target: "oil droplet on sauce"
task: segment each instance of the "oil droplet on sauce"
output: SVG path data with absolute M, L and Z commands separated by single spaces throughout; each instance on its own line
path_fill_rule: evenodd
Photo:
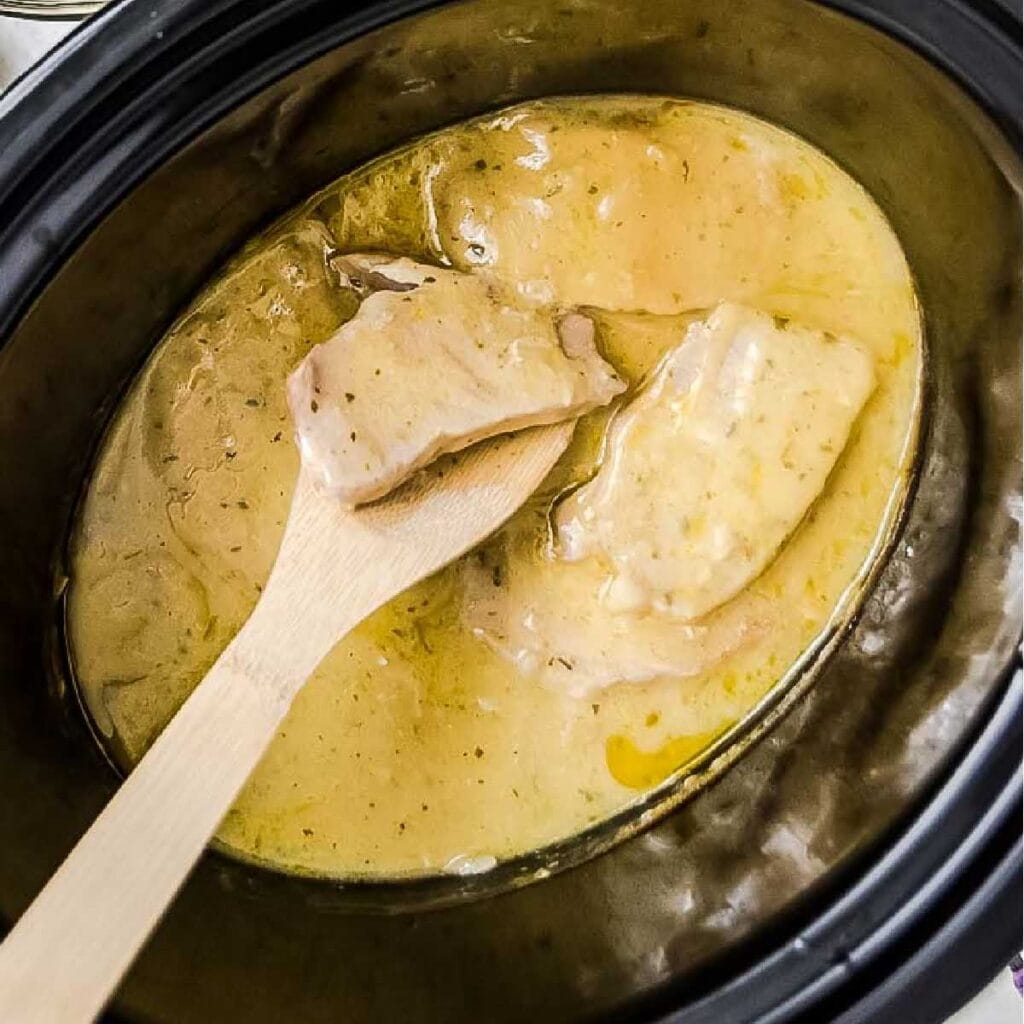
M 668 776 L 694 759 L 727 729 L 729 725 L 717 730 L 676 737 L 651 752 L 641 750 L 630 738 L 624 735 L 613 735 L 607 739 L 605 747 L 607 767 L 613 778 L 622 785 L 640 790 L 649 788 L 665 780 Z

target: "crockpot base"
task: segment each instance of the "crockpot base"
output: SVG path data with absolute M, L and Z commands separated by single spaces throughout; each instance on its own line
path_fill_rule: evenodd
M 173 7 L 117 5 L 84 27 L 0 102 L 0 707 L 0 914 L 19 914 L 117 784 L 90 738 L 66 678 L 57 615 L 65 534 L 95 443 L 126 380 L 197 286 L 251 233 L 340 172 L 412 135 L 526 96 L 585 91 L 635 91 L 697 96 L 749 109 L 798 132 L 838 160 L 873 192 L 899 232 L 920 287 L 930 348 L 928 419 L 921 475 L 897 549 L 858 623 L 807 698 L 718 784 L 662 823 L 555 877 L 496 898 L 476 899 L 471 881 L 447 910 L 411 911 L 436 897 L 401 886 L 340 887 L 279 877 L 214 855 L 205 858 L 125 982 L 113 1012 L 129 1021 L 220 1021 L 649 1019 L 668 1013 L 678 1021 L 860 1019 L 885 996 L 894 959 L 905 957 L 904 975 L 960 921 L 952 906 L 985 907 L 1002 879 L 1020 885 L 1008 859 L 1019 836 L 1020 809 L 1007 798 L 1019 760 L 1019 684 L 1007 685 L 1019 642 L 1020 356 L 1019 48 L 991 24 L 955 0 L 818 4 L 803 0 L 645 2 L 624 18 L 620 4 L 497 0 L 341 5 L 320 0 L 183 0 Z M 954 1002 L 991 970 L 991 946 L 956 942 L 966 987 L 945 990 Z

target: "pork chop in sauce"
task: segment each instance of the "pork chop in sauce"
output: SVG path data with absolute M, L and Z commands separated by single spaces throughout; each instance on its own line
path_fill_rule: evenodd
M 495 435 L 574 418 L 608 402 L 626 387 L 596 350 L 593 323 L 580 313 L 557 314 L 552 308 L 512 304 L 487 277 L 419 264 L 407 258 L 351 255 L 335 261 L 345 283 L 366 295 L 356 314 L 327 341 L 313 349 L 288 378 L 288 398 L 303 462 L 320 487 L 349 506 L 377 499 L 440 455 L 453 452 Z

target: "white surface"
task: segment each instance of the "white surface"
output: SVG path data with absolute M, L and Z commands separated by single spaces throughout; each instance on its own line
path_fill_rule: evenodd
M 71 30 L 73 22 L 43 22 L 0 17 L 0 89 L 4 88 L 19 74 L 37 60 Z M 970 1004 L 952 1018 L 947 1024 L 1022 1024 L 1022 1002 L 1015 990 L 1008 970 L 1003 970 Z
M 74 22 L 58 21 L 38 21 L 0 16 L 0 91 L 16 77 L 29 67 L 69 32 L 74 26 Z
M 948 1024 L 1022 1024 L 1022 1001 L 1013 984 L 1009 969 L 1004 969 L 997 976 L 981 993 L 962 1010 L 949 1019 Z

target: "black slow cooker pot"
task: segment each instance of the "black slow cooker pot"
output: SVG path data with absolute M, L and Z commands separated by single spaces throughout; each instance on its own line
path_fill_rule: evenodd
M 69 678 L 60 624 L 64 540 L 99 434 L 127 379 L 200 283 L 253 231 L 352 165 L 427 130 L 522 98 L 559 93 L 634 91 L 699 97 L 740 106 L 799 132 L 834 157 L 870 189 L 899 231 L 919 286 L 929 342 L 925 432 L 911 500 L 894 548 L 859 617 L 807 695 L 779 703 L 765 719 L 776 727 L 717 781 L 652 828 L 639 811 L 620 820 L 609 852 L 567 848 L 520 888 L 342 885 L 279 876 L 209 853 L 122 986 L 111 1019 L 159 1022 L 481 1021 L 656 1020 L 734 1024 L 750 1021 L 940 1021 L 994 975 L 1021 944 L 1021 555 L 1021 394 L 1020 21 L 999 0 L 482 0 L 351 4 L 330 0 L 140 0 L 115 6 L 79 30 L 0 101 L 0 917 L 16 918 L 116 787 L 116 776 L 92 741 Z

